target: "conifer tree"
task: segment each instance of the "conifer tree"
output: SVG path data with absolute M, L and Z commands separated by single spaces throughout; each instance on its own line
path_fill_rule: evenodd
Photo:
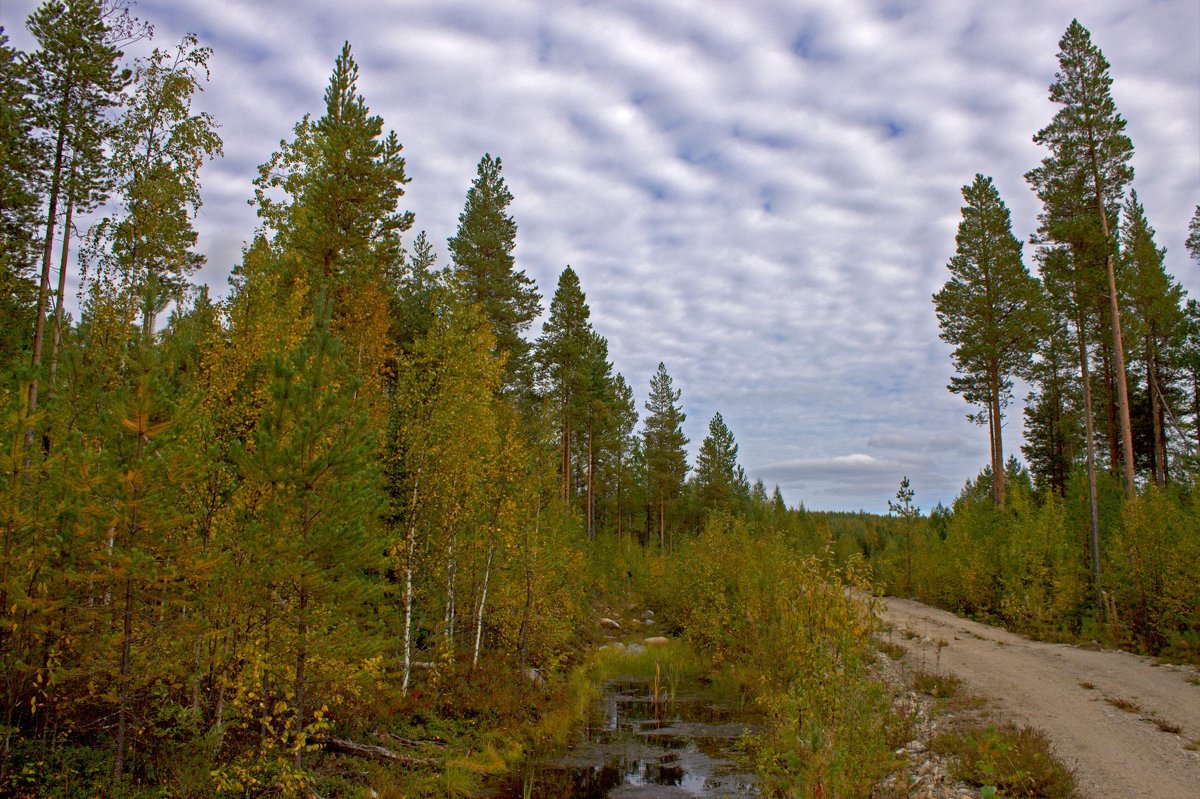
M 1125 131 L 1126 122 L 1117 111 L 1110 90 L 1112 82 L 1108 61 L 1092 42 L 1090 34 L 1077 20 L 1073 20 L 1059 43 L 1059 69 L 1050 88 L 1050 100 L 1060 106 L 1052 121 L 1034 136 L 1035 143 L 1046 146 L 1051 153 L 1027 176 L 1046 208 L 1043 228 L 1048 238 L 1065 244 L 1078 239 L 1079 233 L 1071 229 L 1090 225 L 1101 248 L 1107 283 L 1112 362 L 1117 401 L 1126 492 L 1131 497 L 1136 491 L 1124 345 L 1122 339 L 1120 303 L 1114 263 L 1116 215 L 1126 187 L 1133 177 L 1132 158 L 1133 146 Z
M 31 68 L 25 55 L 8 44 L 8 37 L 0 25 L 0 369 L 7 371 L 17 354 L 29 346 L 30 335 L 29 324 L 37 299 L 37 285 L 32 277 L 36 248 L 39 203 L 36 183 L 39 152 L 32 131 L 33 103 L 30 91 Z
M 1149 455 L 1152 478 L 1160 487 L 1168 482 L 1167 439 L 1170 388 L 1172 381 L 1172 352 L 1182 340 L 1185 325 L 1182 289 L 1164 269 L 1165 251 L 1155 244 L 1153 231 L 1134 190 L 1126 203 L 1123 216 L 1121 258 L 1130 314 L 1131 337 L 1141 342 L 1139 358 L 1144 371 L 1146 395 L 1149 399 L 1150 426 L 1152 430 Z
M 324 95 L 325 113 L 315 121 L 306 116 L 294 126 L 294 137 L 259 168 L 255 200 L 275 265 L 271 291 L 284 294 L 301 289 L 310 305 L 323 293 L 332 304 L 331 333 L 341 339 L 362 385 L 359 396 L 367 405 L 372 424 L 382 431 L 386 423 L 385 383 L 395 358 L 389 312 L 395 290 L 389 278 L 403 262 L 401 235 L 413 225 L 413 213 L 398 208 L 408 182 L 401 145 L 394 132 L 384 133 L 384 119 L 371 113 L 358 89 L 359 69 L 347 42 L 337 57 Z
M 108 129 L 105 112 L 116 104 L 125 77 L 118 63 L 122 53 L 111 43 L 101 0 L 82 0 L 66 3 L 61 0 L 48 0 L 31 15 L 26 25 L 39 44 L 32 78 L 36 97 L 35 118 L 45 140 L 46 161 L 42 170 L 42 192 L 47 200 L 41 268 L 32 345 L 32 364 L 36 371 L 43 361 L 43 343 L 51 289 L 50 276 L 61 202 L 67 209 L 63 235 L 64 241 L 70 232 L 70 216 L 76 204 L 90 205 L 103 198 L 104 190 L 101 182 L 104 167 L 101 149 L 104 134 Z M 35 376 L 29 387 L 30 407 L 37 408 L 39 383 Z
M 1026 368 L 1035 349 L 1040 318 L 1039 287 L 1022 263 L 1020 242 L 1012 235 L 1009 212 L 990 178 L 977 174 L 972 184 L 963 187 L 964 205 L 956 239 L 956 253 L 947 265 L 952 277 L 933 297 L 943 340 L 955 347 L 953 356 L 957 373 L 948 388 L 983 409 L 980 421 L 988 423 L 993 481 L 993 502 L 1003 508 L 1005 498 L 1003 474 L 1003 411 L 1011 397 L 1012 379 Z
M 1051 311 L 1048 315 L 1050 321 L 1044 330 L 1037 357 L 1030 369 L 1028 380 L 1032 388 L 1025 402 L 1025 441 L 1021 449 L 1037 487 L 1065 498 L 1067 481 L 1081 449 L 1080 414 L 1075 398 L 1078 393 L 1078 380 L 1071 374 L 1072 346 L 1066 321 L 1060 312 Z
M 649 518 L 653 519 L 660 547 L 670 547 L 668 516 L 672 515 L 681 495 L 688 468 L 685 447 L 688 442 L 681 429 L 686 416 L 678 405 L 682 390 L 674 389 L 664 364 L 660 362 L 655 375 L 651 378 L 649 394 L 645 407 L 647 412 L 643 432 L 643 443 L 648 490 Z
M 559 467 L 561 500 L 567 505 L 577 490 L 573 480 L 572 441 L 586 416 L 590 376 L 588 358 L 593 332 L 589 319 L 590 312 L 577 275 L 569 265 L 560 275 L 559 282 L 550 306 L 550 315 L 536 344 L 535 355 L 538 389 L 554 403 L 560 452 Z
M 495 334 L 497 354 L 505 360 L 504 391 L 514 395 L 529 394 L 532 385 L 529 343 L 522 336 L 540 312 L 540 298 L 535 283 L 516 267 L 514 255 L 517 227 L 507 209 L 513 198 L 502 175 L 502 160 L 485 153 L 478 166 L 476 177 L 468 191 L 456 234 L 448 242 L 453 262 L 450 285 L 469 303 L 480 305 Z
M 634 434 L 638 416 L 632 390 L 623 376 L 619 373 L 614 377 L 612 394 L 613 468 L 613 513 L 618 541 L 630 528 L 626 518 L 630 508 L 638 503 L 629 500 L 627 495 L 631 488 L 640 485 L 634 467 L 637 457 L 638 441 Z
M 1200 205 L 1198 205 L 1195 210 L 1188 228 L 1188 235 L 1185 242 L 1186 249 L 1193 260 L 1200 262 Z
M 739 478 L 737 459 L 738 448 L 732 433 L 725 424 L 720 413 L 715 413 L 709 424 L 708 434 L 700 446 L 694 479 L 697 487 L 697 497 L 702 509 L 707 511 L 731 512 L 734 508 L 740 482 L 744 477 Z
M 424 231 L 420 231 L 413 243 L 412 252 L 401 262 L 399 271 L 390 281 L 393 290 L 392 305 L 392 336 L 401 350 L 408 350 L 417 341 L 428 333 L 432 325 L 440 291 L 444 288 L 444 274 L 436 269 L 437 257 Z
M 331 335 L 328 303 L 319 296 L 312 329 L 304 341 L 276 361 L 267 406 L 239 459 L 246 479 L 241 492 L 254 498 L 246 521 L 248 557 L 267 557 L 261 599 L 273 606 L 266 618 L 283 616 L 273 634 L 280 647 L 272 656 L 278 681 L 272 687 L 276 699 L 283 699 L 291 720 L 286 738 L 295 748 L 296 767 L 300 767 L 305 738 L 322 719 L 321 707 L 333 701 L 311 689 L 330 674 L 360 667 L 367 656 L 379 654 L 379 639 L 371 634 L 368 618 L 380 598 L 378 583 L 370 577 L 382 573 L 385 542 L 373 521 L 383 500 L 373 461 L 374 441 L 364 413 L 353 401 L 356 380 L 344 359 L 340 342 Z

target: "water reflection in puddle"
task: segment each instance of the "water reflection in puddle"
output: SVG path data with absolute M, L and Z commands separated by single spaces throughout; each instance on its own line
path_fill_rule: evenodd
M 744 715 L 700 695 L 682 694 L 655 703 L 649 680 L 621 679 L 608 682 L 596 710 L 579 731 L 576 744 L 564 754 L 531 763 L 523 776 L 508 777 L 491 795 L 497 799 L 641 799 L 652 797 L 757 797 L 753 775 L 737 766 L 737 740 L 753 726 Z

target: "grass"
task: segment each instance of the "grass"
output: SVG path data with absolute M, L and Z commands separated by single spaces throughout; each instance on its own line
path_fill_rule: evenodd
M 1086 682 L 1080 682 L 1078 686 L 1086 690 L 1095 690 L 1096 687 L 1094 683 L 1084 681 Z
M 1069 799 L 1077 795 L 1074 775 L 1056 758 L 1048 739 L 1041 730 L 1004 723 L 949 731 L 936 736 L 931 742 L 932 750 L 951 758 L 951 775 L 960 780 L 976 786 L 992 788 L 1001 795 L 1008 797 L 1044 797 L 1048 799 Z
M 899 660 L 903 658 L 906 651 L 903 646 L 891 641 L 880 641 L 878 644 L 879 649 L 886 655 L 893 660 Z
M 1180 726 L 1156 717 L 1154 719 L 1154 723 L 1160 731 L 1170 734 L 1178 734 L 1182 731 Z
M 912 683 L 914 689 L 921 692 L 940 699 L 952 698 L 960 694 L 963 682 L 956 676 L 950 674 L 919 671 L 914 673 Z
M 1135 702 L 1125 698 L 1105 695 L 1103 700 L 1114 707 L 1129 713 L 1141 714 L 1144 710 Z

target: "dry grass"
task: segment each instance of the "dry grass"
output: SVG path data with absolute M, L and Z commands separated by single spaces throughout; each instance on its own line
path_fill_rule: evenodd
M 1141 714 L 1144 710 L 1135 702 L 1125 698 L 1105 695 L 1103 700 L 1114 707 L 1129 713 Z

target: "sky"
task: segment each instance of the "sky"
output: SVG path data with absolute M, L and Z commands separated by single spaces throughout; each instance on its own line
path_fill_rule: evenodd
M 467 189 L 484 152 L 501 157 L 518 229 L 516 262 L 538 285 L 547 307 L 564 266 L 579 274 L 596 327 L 641 404 L 660 360 L 680 390 L 693 454 L 717 411 L 735 435 L 746 473 L 810 509 L 883 511 L 906 475 L 923 510 L 950 501 L 988 461 L 987 431 L 967 421 L 968 404 L 945 389 L 953 373 L 949 346 L 940 341 L 931 296 L 945 282 L 965 186 L 977 172 L 993 177 L 1023 241 L 1035 230 L 1038 205 L 1023 176 L 1046 155 L 1031 138 L 1056 112 L 1048 97 L 1061 35 L 1077 16 L 1112 64 L 1113 95 L 1134 145 L 1135 184 L 1171 272 L 1193 297 L 1200 296 L 1200 269 L 1183 248 L 1188 222 L 1200 198 L 1200 3 L 1195 0 L 928 0 L 340 0 L 140 0 L 133 10 L 157 29 L 153 44 L 167 48 L 191 31 L 213 49 L 211 81 L 197 103 L 220 123 L 226 156 L 201 170 L 204 205 L 196 222 L 207 264 L 198 277 L 220 297 L 256 222 L 249 200 L 255 173 L 304 114 L 323 112 L 322 94 L 343 41 L 349 41 L 361 70 L 360 93 L 404 145 L 409 183 L 404 202 L 445 260 Z M 22 23 L 35 1 L 0 0 L 0 20 L 18 48 L 32 47 Z M 1021 441 L 1021 389 L 1005 423 L 1004 450 L 1017 455 Z

